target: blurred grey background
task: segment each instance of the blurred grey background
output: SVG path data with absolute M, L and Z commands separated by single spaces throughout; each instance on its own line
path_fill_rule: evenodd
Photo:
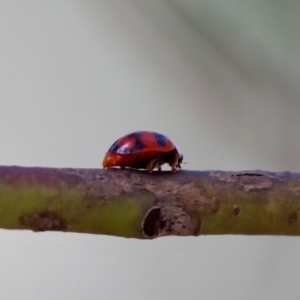
M 259 169 L 273 171 L 299 171 L 300 132 L 299 128 L 300 98 L 300 1 L 181 0 L 49 1 L 13 1 L 5 0 L 0 2 L 0 107 L 1 165 L 98 168 L 107 149 L 120 136 L 135 130 L 154 130 L 166 134 L 180 146 L 188 163 L 184 168 L 197 170 L 210 169 L 232 170 Z M 163 238 L 151 241 L 143 241 L 92 235 L 53 233 L 38 233 L 0 230 L 0 299 L 299 299 L 300 252 L 300 239 L 295 237 L 206 236 L 194 238 Z

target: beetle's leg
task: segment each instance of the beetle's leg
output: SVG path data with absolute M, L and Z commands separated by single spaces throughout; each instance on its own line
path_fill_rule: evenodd
M 170 166 L 172 170 L 172 172 L 176 173 L 177 170 L 181 168 L 180 164 L 179 163 L 179 159 L 178 159 L 179 157 L 177 152 L 175 153 L 174 154 L 169 163 Z
M 146 169 L 147 169 L 149 173 L 153 173 L 152 172 L 155 167 L 155 161 L 153 158 L 148 164 L 146 167 Z
M 169 164 L 173 173 L 176 173 L 177 169 L 177 164 L 174 160 L 173 162 L 170 162 Z
M 164 162 L 164 161 L 161 155 L 158 155 L 149 162 L 146 168 L 150 174 L 156 167 L 159 170 L 157 171 L 161 171 L 161 166 Z

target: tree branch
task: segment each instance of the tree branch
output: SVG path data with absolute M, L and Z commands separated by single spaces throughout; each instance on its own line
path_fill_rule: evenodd
M 111 169 L 65 169 L 9 167 L 1 166 L 0 171 L 0 228 L 11 229 L 30 229 L 36 231 L 56 230 L 70 232 L 80 232 L 138 238 L 152 238 L 169 235 L 236 234 L 300 235 L 300 224 L 298 217 L 300 206 L 300 174 L 294 173 L 248 172 L 198 171 L 160 172 L 148 173 L 143 171 Z

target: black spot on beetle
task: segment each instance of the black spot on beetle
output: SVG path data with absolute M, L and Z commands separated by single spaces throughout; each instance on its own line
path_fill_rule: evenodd
M 131 134 L 130 134 L 126 137 L 131 138 L 140 139 L 141 134 L 137 133 L 133 133 Z
M 136 152 L 145 148 L 145 145 L 140 138 L 141 135 L 138 133 L 132 133 L 125 137 L 126 138 L 136 139 L 135 140 L 135 145 L 131 148 L 126 145 L 120 145 L 120 139 L 114 142 L 114 144 L 110 147 L 108 151 L 120 154 L 130 154 Z
M 146 147 L 144 143 L 138 138 L 136 138 L 136 142 L 135 145 L 131 150 L 130 148 L 130 152 L 136 152 L 145 148 Z
M 120 140 L 118 140 L 116 141 L 115 141 L 111 147 L 110 147 L 108 151 L 115 152 L 117 152 L 120 147 L 118 146 L 118 142 Z
M 166 146 L 167 141 L 167 137 L 161 134 L 157 133 L 155 133 L 155 138 L 157 142 L 158 145 L 162 147 Z

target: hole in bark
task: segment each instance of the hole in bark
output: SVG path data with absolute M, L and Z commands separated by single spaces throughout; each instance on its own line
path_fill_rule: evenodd
M 104 182 L 108 180 L 107 179 L 106 176 L 96 175 L 96 179 Z
M 164 228 L 166 225 L 166 221 L 164 220 L 160 220 L 160 229 L 164 229 Z
M 294 224 L 297 220 L 298 219 L 298 215 L 296 211 L 295 211 L 289 214 L 289 220 L 290 224 Z
M 145 217 L 142 225 L 142 229 L 145 236 L 148 237 L 152 238 L 157 236 L 158 232 L 159 229 L 165 226 L 165 222 L 162 220 L 160 220 L 161 215 L 161 211 L 160 207 L 152 207 L 147 213 Z
M 67 223 L 65 219 L 64 219 L 57 213 L 49 211 L 43 211 L 45 212 L 38 213 L 34 213 L 23 216 L 20 217 L 20 221 L 22 225 L 24 225 L 28 227 L 34 231 L 46 231 L 65 230 L 67 227 Z
M 239 176 L 265 176 L 263 174 L 257 173 L 241 173 L 232 175 L 231 176 L 241 177 Z
M 233 208 L 233 212 L 236 217 L 239 213 L 240 211 L 240 210 L 239 206 L 235 205 Z

